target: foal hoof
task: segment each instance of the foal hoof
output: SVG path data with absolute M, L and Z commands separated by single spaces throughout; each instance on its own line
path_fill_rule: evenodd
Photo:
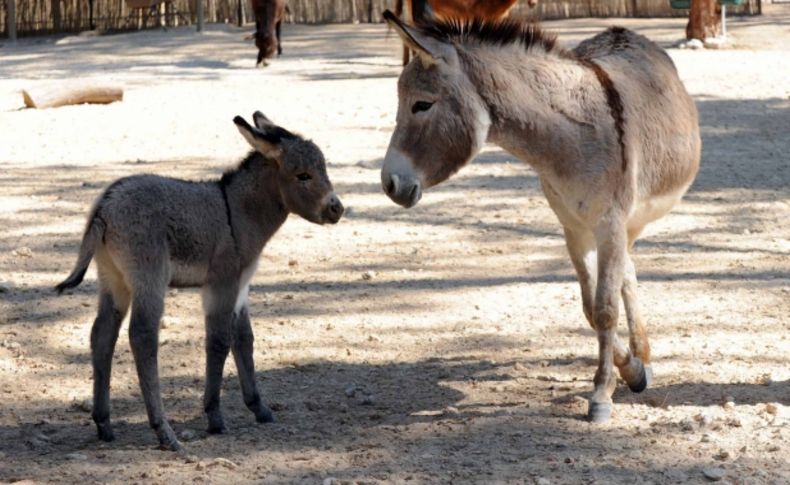
M 271 423 L 275 421 L 272 411 L 266 406 L 261 406 L 255 413 L 256 423 Z
M 631 391 L 635 393 L 640 393 L 649 387 L 652 383 L 653 378 L 652 369 L 649 365 L 645 366 L 640 361 L 641 370 L 638 379 L 634 380 L 632 383 L 628 383 L 628 386 Z
M 176 439 L 171 439 L 173 440 L 160 441 L 160 449 L 164 451 L 171 451 L 180 453 L 184 453 L 184 449 L 181 443 Z
M 595 423 L 602 423 L 607 421 L 611 418 L 612 402 L 598 402 L 590 401 L 589 404 L 588 413 L 587 417 L 590 422 Z

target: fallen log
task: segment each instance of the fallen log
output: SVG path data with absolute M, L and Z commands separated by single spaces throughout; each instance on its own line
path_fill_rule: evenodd
M 54 85 L 52 86 L 44 86 L 22 91 L 23 96 L 26 107 L 40 109 L 88 103 L 95 104 L 106 104 L 123 100 L 123 89 L 117 86 L 99 85 Z

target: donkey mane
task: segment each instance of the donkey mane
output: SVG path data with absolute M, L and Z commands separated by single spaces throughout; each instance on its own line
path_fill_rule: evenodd
M 417 26 L 421 32 L 442 41 L 453 42 L 453 41 L 466 42 L 474 40 L 487 44 L 501 46 L 515 44 L 521 44 L 526 50 L 537 46 L 548 53 L 552 52 L 562 55 L 571 55 L 569 52 L 557 45 L 557 34 L 543 31 L 537 23 L 519 19 L 509 18 L 498 20 L 490 20 L 478 18 L 466 20 L 457 19 L 439 20 L 427 20 L 419 22 Z

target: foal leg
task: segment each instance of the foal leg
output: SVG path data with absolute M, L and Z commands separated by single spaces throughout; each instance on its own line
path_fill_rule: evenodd
M 608 214 L 596 229 L 595 234 L 598 250 L 598 274 L 593 313 L 593 321 L 599 344 L 599 358 L 598 367 L 594 377 L 594 390 L 589 402 L 588 417 L 592 422 L 602 422 L 610 419 L 612 403 L 611 396 L 616 386 L 616 379 L 613 373 L 615 361 L 614 350 L 616 339 L 616 329 L 619 313 L 619 299 L 622 286 L 624 263 L 626 255 L 626 231 L 616 214 Z
M 207 432 L 214 434 L 224 433 L 227 429 L 224 425 L 224 421 L 220 407 L 220 396 L 224 365 L 230 350 L 232 339 L 233 310 L 237 296 L 237 291 L 234 285 L 224 281 L 220 283 L 212 284 L 204 290 L 203 299 L 205 314 L 206 338 L 205 346 L 206 350 L 206 375 L 204 399 L 203 403 L 208 422 Z
M 92 416 L 97 428 L 98 438 L 103 441 L 112 441 L 114 437 L 110 421 L 110 382 L 112 358 L 122 322 L 128 310 L 130 299 L 130 293 L 121 280 L 117 272 L 99 266 L 99 275 L 100 292 L 99 299 L 99 310 L 91 331 L 91 347 L 93 370 L 93 401 Z
M 260 423 L 273 422 L 274 418 L 271 409 L 262 402 L 256 383 L 253 356 L 253 348 L 254 338 L 246 303 L 239 311 L 234 320 L 234 334 L 232 350 L 237 369 L 245 404 L 255 415 L 256 421 Z
M 158 336 L 160 321 L 163 311 L 166 286 L 165 278 L 158 278 L 158 281 L 148 281 L 136 283 L 134 291 L 132 306 L 132 313 L 129 330 L 130 342 L 134 356 L 141 388 L 147 411 L 150 426 L 156 433 L 162 448 L 178 452 L 182 447 L 167 420 L 164 414 L 161 396 L 158 368 Z

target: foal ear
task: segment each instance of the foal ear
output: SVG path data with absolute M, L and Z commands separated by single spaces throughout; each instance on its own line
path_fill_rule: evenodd
M 255 111 L 253 114 L 253 120 L 255 125 L 258 129 L 262 130 L 271 129 L 277 126 L 267 117 L 263 113 L 259 111 Z
M 260 130 L 252 126 L 240 116 L 236 116 L 233 120 L 242 136 L 247 140 L 251 147 L 267 157 L 277 160 L 282 153 L 279 137 L 268 136 Z
M 422 33 L 418 30 L 405 24 L 394 14 L 389 10 L 385 10 L 383 17 L 388 24 L 396 31 L 406 45 L 412 50 L 416 52 L 425 67 L 435 64 L 439 61 L 444 59 L 443 53 L 446 52 L 446 46 L 438 40 Z

